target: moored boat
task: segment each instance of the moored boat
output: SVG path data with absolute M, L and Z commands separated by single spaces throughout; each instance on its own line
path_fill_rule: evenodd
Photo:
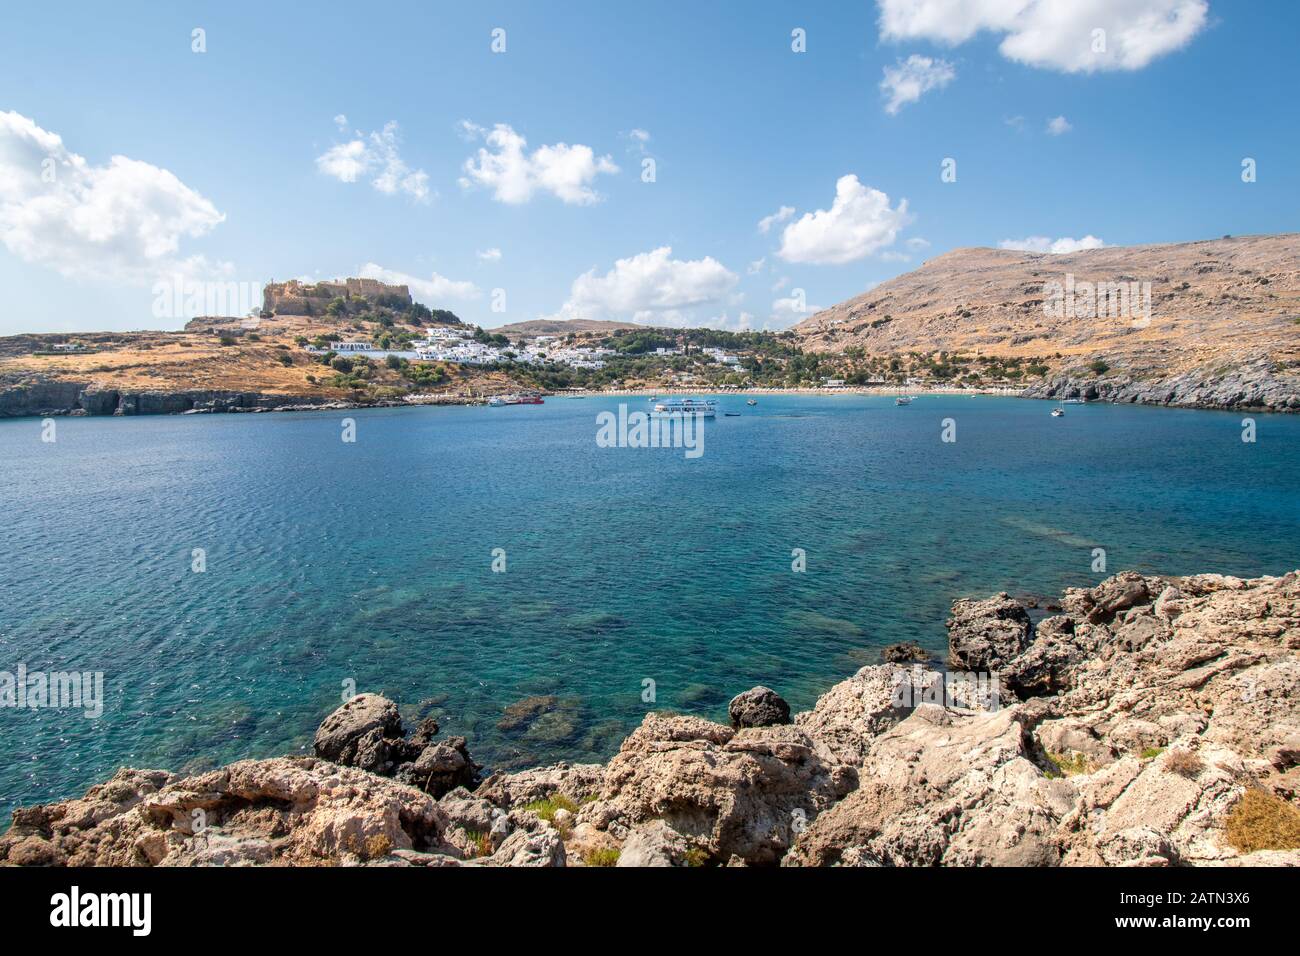
M 707 418 L 716 416 L 717 401 L 712 399 L 701 399 L 684 398 L 680 399 L 666 399 L 654 405 L 654 413 L 660 415 L 671 415 L 675 414 L 690 415 Z

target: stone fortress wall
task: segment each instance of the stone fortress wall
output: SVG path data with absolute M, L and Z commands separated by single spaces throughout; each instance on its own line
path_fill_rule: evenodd
M 321 281 L 314 284 L 303 283 L 296 279 L 280 283 L 268 283 L 264 288 L 263 312 L 280 315 L 317 315 L 322 313 L 332 299 L 342 297 L 376 299 L 382 296 L 399 296 L 409 303 L 413 302 L 407 285 L 390 285 L 374 279 L 350 277 L 342 280 Z

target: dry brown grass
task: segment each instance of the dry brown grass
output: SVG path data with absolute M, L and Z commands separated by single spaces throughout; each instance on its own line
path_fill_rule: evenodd
M 1170 752 L 1165 760 L 1164 769 L 1172 773 L 1178 774 L 1188 779 L 1195 779 L 1205 767 L 1204 761 L 1198 756 L 1190 751 L 1183 749 L 1177 749 Z
M 1227 842 L 1241 853 L 1249 853 L 1261 850 L 1277 850 L 1300 849 L 1300 811 L 1283 799 L 1262 789 L 1254 788 L 1248 790 L 1229 815 L 1226 824 Z

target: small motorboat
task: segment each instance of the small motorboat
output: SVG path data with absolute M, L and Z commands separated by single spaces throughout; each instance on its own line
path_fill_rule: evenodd
M 1066 414 L 1064 408 L 1060 407 L 1055 407 L 1051 413 L 1052 417 L 1062 417 Z
M 751 407 L 757 405 L 757 401 L 751 398 L 747 400 L 746 404 Z
M 898 406 L 906 406 L 911 404 L 914 399 L 910 396 L 900 396 L 896 398 L 895 405 Z
M 1087 403 L 1087 399 L 1079 398 L 1070 398 L 1064 400 L 1062 404 L 1065 405 L 1082 405 Z
M 725 412 L 723 417 L 740 417 L 741 413 L 737 412 Z

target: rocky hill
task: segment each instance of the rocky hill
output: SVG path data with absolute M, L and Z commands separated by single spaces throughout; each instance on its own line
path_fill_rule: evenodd
M 1014 360 L 1032 397 L 1096 397 L 1118 401 L 1195 406 L 1300 410 L 1300 233 L 1160 245 L 1103 248 L 1059 255 L 976 248 L 955 250 L 800 323 L 794 328 L 804 349 L 876 356 L 941 353 L 955 376 L 988 360 Z
M 811 711 L 794 715 L 775 691 L 756 687 L 731 701 L 729 726 L 690 716 L 650 713 L 607 764 L 566 764 L 480 778 L 464 738 L 439 739 L 436 719 L 406 733 L 395 704 L 378 695 L 359 694 L 326 718 L 315 736 L 315 756 L 250 760 L 186 778 L 161 770 L 124 769 L 77 800 L 15 810 L 12 827 L 0 841 L 0 862 L 12 865 L 315 865 L 335 863 L 393 866 L 1010 865 L 1300 865 L 1300 572 L 1249 580 L 1209 574 L 1167 579 L 1127 572 L 1087 589 L 1069 589 L 1051 614 L 1035 623 L 1029 609 L 1007 595 L 953 603 L 947 673 L 893 663 L 868 666 L 824 694 Z M 998 673 L 998 683 L 953 679 L 956 673 Z
M 379 324 L 324 316 L 276 316 L 258 320 L 224 317 L 193 319 L 182 332 L 85 333 L 21 335 L 0 338 L 0 417 L 55 414 L 122 415 L 216 411 L 246 411 L 379 403 L 398 400 L 412 385 L 380 362 L 372 363 L 363 389 L 339 383 L 335 372 L 301 349 L 300 342 L 328 334 L 370 338 L 385 331 Z M 421 393 L 480 394 L 517 390 L 519 386 L 504 375 L 448 363 L 438 384 L 419 385 Z

